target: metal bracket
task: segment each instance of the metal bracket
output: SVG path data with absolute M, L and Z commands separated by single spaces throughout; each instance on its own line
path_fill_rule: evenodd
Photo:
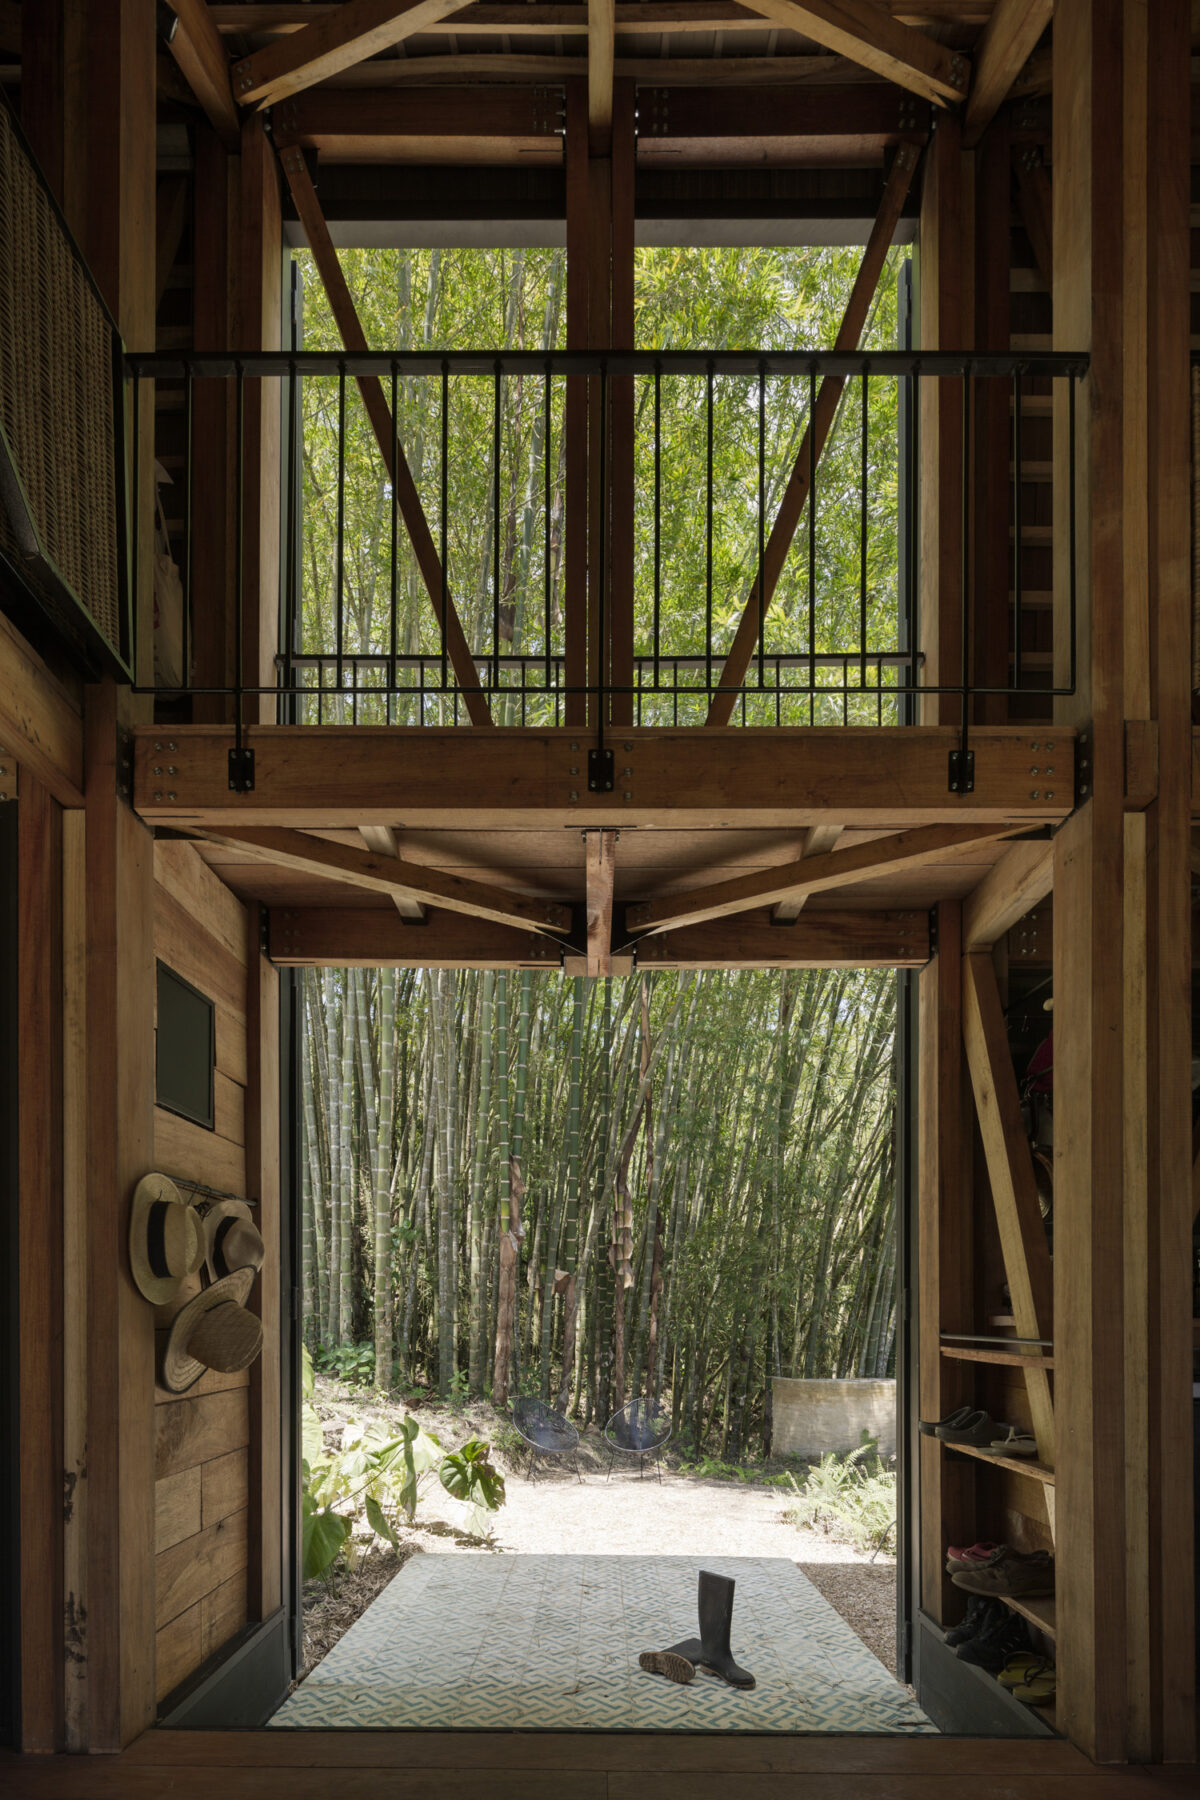
M 974 775 L 975 751 L 958 749 L 949 752 L 949 790 L 954 793 L 970 793 L 974 791 L 975 783 Z
M 931 959 L 938 954 L 938 908 L 936 904 L 929 909 L 929 950 Z
M 587 754 L 588 789 L 592 792 L 613 792 L 615 776 L 613 750 L 609 748 L 591 748 Z
M 1093 756 L 1093 736 L 1090 724 L 1080 730 L 1076 739 L 1075 754 L 1075 807 L 1082 805 L 1091 795 L 1094 783 Z
M 228 755 L 228 785 L 230 790 L 237 793 L 247 793 L 253 791 L 255 784 L 255 751 L 248 746 L 230 748 Z

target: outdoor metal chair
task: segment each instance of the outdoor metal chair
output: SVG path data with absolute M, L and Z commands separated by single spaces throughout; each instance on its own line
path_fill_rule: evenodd
M 535 1397 L 522 1397 L 514 1401 L 513 1420 L 516 1430 L 529 1447 L 529 1471 L 531 1480 L 536 1479 L 536 1463 L 538 1456 L 569 1457 L 578 1481 L 582 1481 L 576 1454 L 579 1438 L 577 1428 L 560 1413 Z
M 610 1479 L 618 1455 L 638 1457 L 639 1475 L 643 1475 L 646 1457 L 651 1459 L 657 1477 L 661 1482 L 661 1456 L 663 1448 L 672 1435 L 671 1414 L 656 1402 L 640 1398 L 629 1402 L 610 1418 L 603 1433 L 610 1449 L 610 1463 L 606 1480 Z

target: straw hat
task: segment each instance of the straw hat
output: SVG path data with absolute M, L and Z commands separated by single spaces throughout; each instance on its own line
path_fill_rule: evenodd
M 261 1321 L 244 1307 L 255 1277 L 254 1269 L 240 1269 L 207 1287 L 181 1308 L 172 1323 L 163 1355 L 162 1385 L 171 1392 L 184 1393 L 209 1369 L 231 1374 L 248 1366 L 260 1353 L 263 1337 Z
M 204 1240 L 204 1260 L 209 1281 L 215 1283 L 237 1270 L 249 1269 L 256 1272 L 262 1268 L 265 1252 L 264 1242 L 253 1220 L 249 1206 L 241 1200 L 227 1199 L 214 1202 L 201 1209 Z
M 199 1216 L 194 1207 L 184 1202 L 173 1182 L 164 1174 L 150 1173 L 138 1182 L 132 1201 L 129 1231 L 129 1253 L 133 1278 L 144 1298 L 157 1305 L 174 1299 L 185 1279 L 200 1267 L 204 1254 L 204 1237 Z

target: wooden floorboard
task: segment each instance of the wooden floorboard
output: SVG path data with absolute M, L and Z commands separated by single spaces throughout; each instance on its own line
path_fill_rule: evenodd
M 289 1800 L 372 1800 L 477 1800 L 482 1776 L 490 1800 L 558 1800 L 567 1779 L 573 1800 L 639 1800 L 652 1781 L 655 1800 L 833 1800 L 958 1800 L 968 1781 L 972 1800 L 1139 1800 L 1145 1796 L 1195 1796 L 1195 1769 L 1097 1769 L 1065 1741 L 1046 1740 L 735 1737 L 613 1734 L 301 1732 L 150 1732 L 119 1757 L 0 1757 L 0 1791 L 15 1800 L 143 1800 L 162 1795 L 179 1800 L 263 1800 L 279 1794 Z

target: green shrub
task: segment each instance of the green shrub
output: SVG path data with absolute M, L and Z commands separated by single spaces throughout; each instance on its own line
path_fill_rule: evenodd
M 877 1440 L 864 1435 L 860 1447 L 846 1454 L 826 1453 L 801 1483 L 792 1475 L 787 1476 L 797 1497 L 785 1516 L 799 1529 L 817 1529 L 862 1551 L 871 1550 L 883 1542 L 896 1517 L 896 1473 L 879 1457 Z

